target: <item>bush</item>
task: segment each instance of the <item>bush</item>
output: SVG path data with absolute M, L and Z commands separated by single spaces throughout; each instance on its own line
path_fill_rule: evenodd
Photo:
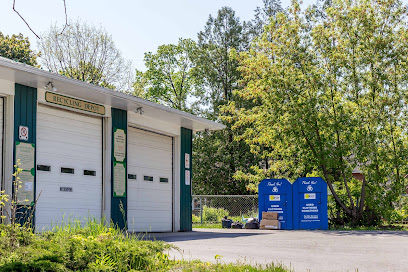
M 203 222 L 221 222 L 222 218 L 225 216 L 229 216 L 229 211 L 222 208 L 216 208 L 205 206 L 203 206 L 203 211 L 202 209 L 203 215 Z M 196 218 L 193 217 L 193 222 L 200 222 L 201 220 L 200 216 L 195 216 Z M 194 221 L 197 220 L 199 221 Z
M 162 242 L 142 241 L 131 235 L 124 233 L 117 229 L 107 227 L 101 223 L 93 222 L 88 222 L 86 226 L 82 228 L 78 225 L 61 227 L 56 228 L 52 231 L 38 235 L 34 235 L 31 230 L 19 227 L 15 228 L 0 224 L 0 271 L 117 271 L 146 270 L 157 266 L 157 260 L 162 252 L 170 247 Z M 18 241 L 13 244 L 11 239 Z

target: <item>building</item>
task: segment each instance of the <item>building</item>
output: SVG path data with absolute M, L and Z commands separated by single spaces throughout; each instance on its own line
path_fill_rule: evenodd
M 127 227 L 129 231 L 169 232 L 191 230 L 192 134 L 197 131 L 223 129 L 223 125 L 123 93 L 114 91 L 52 73 L 0 57 L 0 134 L 2 142 L 0 146 L 1 170 L 1 189 L 11 196 L 12 190 L 14 165 L 18 159 L 23 170 L 20 175 L 22 185 L 18 192 L 18 202 L 24 207 L 35 205 L 34 222 L 37 231 L 50 229 L 54 225 L 69 221 L 104 218 L 123 228 Z

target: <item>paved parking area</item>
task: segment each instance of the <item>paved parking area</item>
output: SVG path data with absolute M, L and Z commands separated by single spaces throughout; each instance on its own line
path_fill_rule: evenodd
M 180 259 L 199 259 L 203 261 L 215 261 L 215 255 L 221 255 L 224 262 L 233 262 L 240 261 L 248 263 L 263 263 L 278 262 L 292 268 L 295 272 L 306 271 L 314 272 L 345 271 L 371 272 L 376 271 L 394 271 L 399 272 L 408 271 L 408 232 L 388 231 L 299 231 L 265 230 L 205 229 L 194 229 L 194 232 L 176 233 L 166 233 L 150 234 L 153 239 L 166 241 L 178 247 L 180 251 L 170 251 L 171 256 Z

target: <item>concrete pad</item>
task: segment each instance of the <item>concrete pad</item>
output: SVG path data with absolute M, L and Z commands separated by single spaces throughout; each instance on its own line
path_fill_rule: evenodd
M 194 232 L 166 233 L 150 234 L 151 239 L 163 240 L 177 246 L 181 251 L 171 251 L 170 255 L 175 258 L 188 260 L 195 259 L 215 262 L 215 255 L 222 255 L 221 262 L 235 262 L 239 261 L 254 264 L 281 263 L 288 267 L 293 268 L 295 272 L 304 271 L 318 272 L 345 271 L 371 272 L 376 271 L 392 271 L 399 272 L 408 271 L 408 232 L 400 231 L 296 231 L 274 230 L 200 229 L 194 229 Z

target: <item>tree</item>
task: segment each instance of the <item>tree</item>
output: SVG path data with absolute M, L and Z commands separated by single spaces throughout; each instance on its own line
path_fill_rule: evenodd
M 131 62 L 124 59 L 119 49 L 117 49 L 111 36 L 102 27 L 98 28 L 86 24 L 79 21 L 74 22 L 70 22 L 63 32 L 61 28 L 55 25 L 51 26 L 49 30 L 42 35 L 42 39 L 38 41 L 38 45 L 42 53 L 41 62 L 45 68 L 57 73 L 73 78 L 98 85 L 125 91 L 130 91 L 133 78 L 131 64 Z
M 195 59 L 197 77 L 202 78 L 205 94 L 201 100 L 204 105 L 201 115 L 214 120 L 219 120 L 222 113 L 221 108 L 231 101 L 243 101 L 233 94 L 233 90 L 239 87 L 238 82 L 241 78 L 241 73 L 237 70 L 238 64 L 237 59 L 231 58 L 230 53 L 234 50 L 240 52 L 245 50 L 249 45 L 244 26 L 231 8 L 225 7 L 219 10 L 215 18 L 210 15 L 204 30 L 198 34 L 198 49 Z M 244 141 L 234 141 L 234 136 L 241 132 L 231 130 L 231 120 L 224 118 L 223 123 L 228 127 L 223 130 L 210 133 L 204 132 L 196 133 L 193 144 L 193 154 L 197 166 L 193 178 L 194 184 L 193 189 L 195 194 L 247 194 L 246 184 L 240 180 L 235 180 L 233 176 L 236 171 L 245 169 L 258 161 L 256 157 L 249 152 L 249 148 Z
M 145 54 L 144 60 L 147 71 L 143 73 L 139 71 L 136 72 L 137 76 L 134 85 L 134 89 L 139 93 L 143 93 L 144 97 L 153 101 L 179 110 L 188 111 L 194 111 L 194 103 L 189 103 L 188 98 L 193 101 L 193 97 L 199 95 L 201 86 L 199 78 L 195 77 L 193 73 L 193 65 L 191 57 L 196 49 L 196 43 L 190 39 L 180 39 L 177 45 L 170 44 L 166 45 L 162 45 L 158 47 L 157 53 L 149 52 Z
M 271 19 L 275 19 L 277 14 L 286 12 L 282 7 L 280 0 L 263 0 L 263 7 L 257 7 L 255 10 L 255 18 L 249 22 L 248 22 L 246 26 L 250 40 L 254 40 L 256 38 L 261 36 L 263 32 L 265 26 L 269 24 Z
M 240 78 L 240 74 L 237 70 L 238 62 L 230 57 L 230 53 L 233 49 L 239 51 L 245 50 L 248 44 L 248 41 L 245 35 L 243 25 L 230 7 L 223 7 L 218 11 L 217 18 L 210 15 L 203 32 L 198 32 L 198 42 L 199 50 L 195 59 L 197 69 L 196 72 L 202 79 L 207 92 L 205 101 L 210 108 L 206 114 L 208 118 L 217 119 L 220 113 L 219 107 L 228 103 L 232 98 L 232 90 L 237 87 L 237 83 Z
M 257 106 L 243 109 L 232 102 L 228 109 L 237 119 L 234 128 L 248 127 L 242 137 L 250 145 L 253 153 L 258 154 L 260 145 L 269 147 L 270 171 L 258 171 L 258 181 L 264 177 L 312 176 L 316 175 L 325 178 L 331 193 L 332 202 L 331 217 L 338 222 L 373 224 L 382 217 L 388 218 L 394 209 L 393 204 L 402 193 L 404 186 L 404 177 L 407 173 L 407 104 L 408 68 L 406 60 L 408 56 L 408 30 L 406 19 L 408 9 L 397 0 L 381 1 L 358 0 L 354 1 L 335 1 L 325 11 L 325 16 L 313 16 L 313 9 L 302 13 L 297 2 L 293 3 L 289 15 L 280 14 L 271 22 L 262 38 L 255 43 L 249 52 L 240 53 L 240 70 L 244 78 L 242 84 L 246 87 L 237 91 L 237 95 L 246 100 L 259 102 Z M 353 171 L 359 168 L 364 176 L 362 182 L 353 178 Z M 256 181 L 251 188 L 256 189 Z
M 0 56 L 33 66 L 38 67 L 37 58 L 40 54 L 35 52 L 30 48 L 30 44 L 29 39 L 21 34 L 17 35 L 13 34 L 12 36 L 4 35 L 0 31 Z

